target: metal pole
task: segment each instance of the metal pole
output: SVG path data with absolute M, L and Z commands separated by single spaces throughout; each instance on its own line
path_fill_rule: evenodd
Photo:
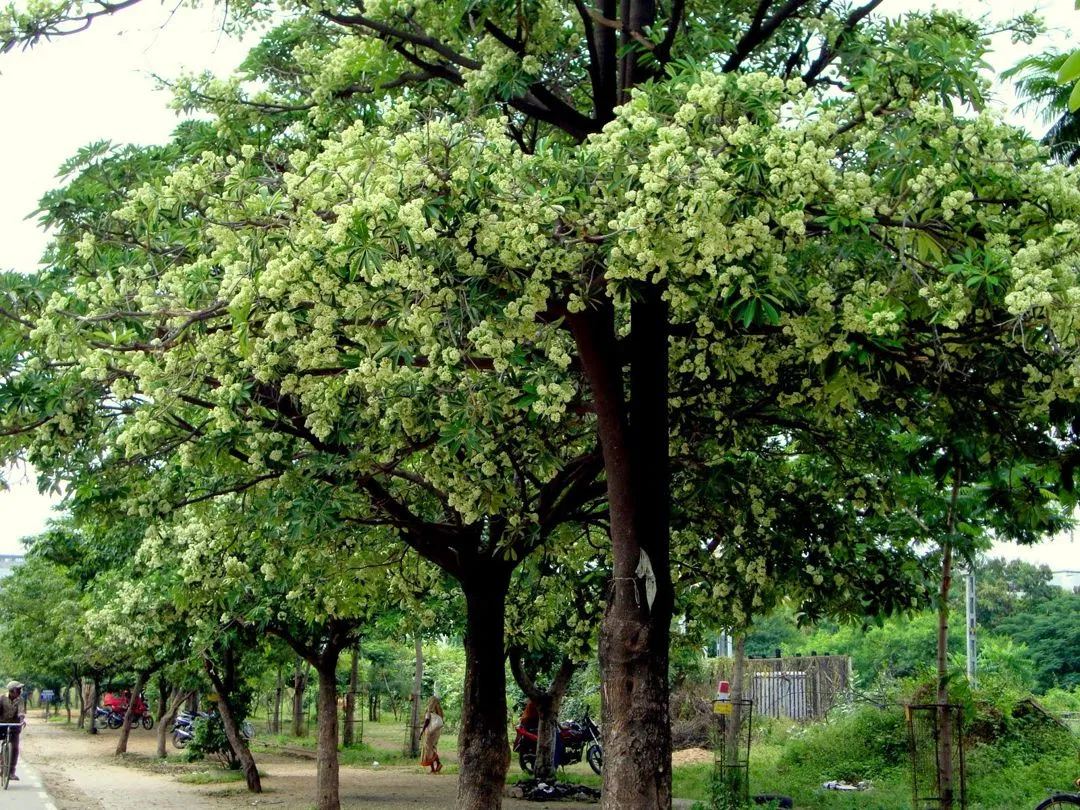
M 977 652 L 976 629 L 977 620 L 976 613 L 976 587 L 974 567 L 970 566 L 966 576 L 966 663 L 967 677 L 972 688 L 976 688 L 976 664 Z

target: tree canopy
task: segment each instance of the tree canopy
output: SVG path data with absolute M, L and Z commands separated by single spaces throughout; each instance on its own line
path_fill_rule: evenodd
M 893 20 L 872 14 L 878 5 L 724 0 L 703 5 L 605 0 L 596 9 L 584 3 L 282 5 L 288 21 L 271 31 L 236 78 L 184 81 L 177 99 L 212 116 L 183 126 L 170 146 L 148 149 L 89 148 L 67 166 L 67 185 L 42 203 L 57 240 L 35 278 L 7 274 L 0 405 L 5 457 L 24 456 L 57 480 L 98 470 L 133 516 L 151 521 L 215 500 L 293 490 L 308 494 L 295 535 L 319 543 L 319 522 L 386 529 L 459 580 L 466 596 L 469 658 L 462 739 L 462 807 L 496 807 L 507 763 L 493 742 L 503 736 L 503 615 L 511 571 L 566 525 L 603 525 L 610 538 L 612 577 L 599 645 L 605 680 L 605 806 L 664 807 L 670 805 L 670 732 L 666 727 L 668 635 L 676 598 L 672 555 L 709 553 L 708 537 L 756 537 L 758 553 L 718 562 L 749 582 L 771 558 L 786 589 L 818 585 L 818 556 L 872 563 L 877 570 L 855 589 L 831 572 L 830 595 L 855 605 L 906 549 L 888 541 L 924 528 L 951 549 L 969 527 L 1000 526 L 1028 538 L 1060 516 L 1052 501 L 1070 490 L 1079 358 L 1075 325 L 1080 191 L 1070 169 L 1049 165 L 1037 143 L 983 109 L 983 30 L 962 16 L 934 11 Z M 56 3 L 2 16 L 0 40 L 7 47 L 59 34 L 122 6 Z M 903 459 L 910 486 L 887 490 L 862 459 Z M 238 27 L 266 20 L 271 6 L 234 5 Z M 812 481 L 828 483 L 819 499 L 781 494 Z M 770 464 L 770 452 L 793 449 L 808 458 Z M 904 584 L 876 594 L 890 604 L 908 595 Z M 694 500 L 707 491 L 730 493 L 720 506 Z

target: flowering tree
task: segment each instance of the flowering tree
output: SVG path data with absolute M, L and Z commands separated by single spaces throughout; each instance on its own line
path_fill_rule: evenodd
M 780 436 L 792 417 L 830 429 L 872 408 L 894 410 L 916 430 L 930 401 L 1034 415 L 1075 397 L 1076 226 L 1080 194 L 1067 171 L 1046 167 L 1036 145 L 988 115 L 955 112 L 981 103 L 982 34 L 974 23 L 938 12 L 893 23 L 873 17 L 878 0 L 850 9 L 812 1 L 656 5 L 652 0 L 604 0 L 598 8 L 580 2 L 488 7 L 377 3 L 294 9 L 302 19 L 258 56 L 276 77 L 250 96 L 240 82 L 192 82 L 184 98 L 213 106 L 226 136 L 146 177 L 148 182 L 86 223 L 70 217 L 55 259 L 62 276 L 37 318 L 23 318 L 37 359 L 11 358 L 9 379 L 27 382 L 48 363 L 80 392 L 21 418 L 15 397 L 5 406 L 12 422 L 36 428 L 38 456 L 58 457 L 110 407 L 123 409 L 110 444 L 127 454 L 175 457 L 172 496 L 184 485 L 181 471 L 203 465 L 205 489 L 171 503 L 240 490 L 299 469 L 356 502 L 355 519 L 388 523 L 416 550 L 460 579 L 468 602 L 469 676 L 462 736 L 461 807 L 495 807 L 505 768 L 501 655 L 505 590 L 514 563 L 606 489 L 614 577 L 599 644 L 604 677 L 605 807 L 654 808 L 671 804 L 666 655 L 674 595 L 671 573 L 672 478 L 687 445 L 706 435 L 738 448 L 744 419 L 763 410 Z M 30 41 L 119 6 L 76 11 L 60 4 L 9 16 L 1 38 Z M 1018 382 L 1001 397 L 1004 374 Z M 264 124 L 277 112 L 288 127 Z
M 404 549 L 384 532 L 369 529 L 362 538 L 349 524 L 332 525 L 302 513 L 309 493 L 297 484 L 266 489 L 242 500 L 233 495 L 185 513 L 159 529 L 146 541 L 140 554 L 149 567 L 174 571 L 185 584 L 185 601 L 201 638 L 233 625 L 249 632 L 277 635 L 313 666 L 318 676 L 318 740 L 316 806 L 321 810 L 337 810 L 340 806 L 338 768 L 337 666 L 342 651 L 354 643 L 369 622 L 402 599 L 399 568 L 406 567 Z

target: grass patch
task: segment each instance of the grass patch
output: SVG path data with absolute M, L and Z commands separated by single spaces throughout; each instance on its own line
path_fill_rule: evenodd
M 419 762 L 415 758 L 403 755 L 400 750 L 391 750 L 380 748 L 375 748 L 365 743 L 351 746 L 347 748 L 339 748 L 339 761 L 342 765 L 365 766 L 371 767 L 375 761 L 381 766 L 402 765 L 411 765 Z
M 235 770 L 214 769 L 216 770 L 203 770 L 186 773 L 177 777 L 177 782 L 200 785 L 230 783 L 245 781 L 243 771 Z
M 856 709 L 829 722 L 768 735 L 753 742 L 750 765 L 750 794 L 790 796 L 799 810 L 910 810 L 912 805 L 911 768 L 907 745 L 907 728 L 898 710 L 869 708 Z M 979 810 L 1020 810 L 1032 808 L 1048 795 L 1049 788 L 1068 789 L 1077 769 L 1077 741 L 1052 727 L 1013 722 L 1006 735 L 995 742 L 972 746 L 966 751 L 968 807 Z M 709 807 L 713 765 L 704 763 L 676 767 L 673 771 L 673 792 L 676 797 L 700 802 L 703 808 Z M 823 782 L 836 779 L 855 781 L 866 779 L 872 783 L 871 790 L 847 793 L 824 789 Z

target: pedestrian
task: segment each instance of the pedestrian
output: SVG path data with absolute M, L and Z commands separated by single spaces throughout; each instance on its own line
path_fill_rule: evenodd
M 21 699 L 23 684 L 14 680 L 7 683 L 7 695 L 0 695 L 0 723 L 17 725 L 5 727 L 1 729 L 7 736 L 10 742 L 11 757 L 9 779 L 17 781 L 16 768 L 19 756 L 19 744 L 21 731 L 25 724 L 25 708 Z
M 430 766 L 432 775 L 441 771 L 442 766 L 437 749 L 438 740 L 445 722 L 443 709 L 438 698 L 433 695 L 427 706 L 424 722 L 421 729 L 422 743 L 421 766 Z

